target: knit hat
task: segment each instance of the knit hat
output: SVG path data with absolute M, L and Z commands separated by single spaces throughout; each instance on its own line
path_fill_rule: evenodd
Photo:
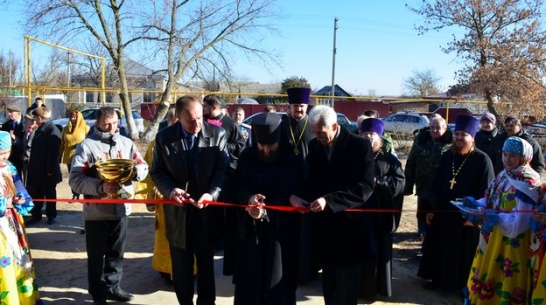
M 502 151 L 507 152 L 513 153 L 524 157 L 525 160 L 531 160 L 533 156 L 533 149 L 531 145 L 525 140 L 516 136 L 512 136 L 505 140 Z
M 0 151 L 11 150 L 12 142 L 11 137 L 9 133 L 5 131 L 0 131 Z
M 460 115 L 456 117 L 455 130 L 455 132 L 460 131 L 466 132 L 467 133 L 473 137 L 475 137 L 475 136 L 479 129 L 479 121 L 475 117 L 468 115 Z
M 491 113 L 489 112 L 485 112 L 482 116 L 480 120 L 480 122 L 484 120 L 487 120 L 494 124 L 496 124 L 496 120 L 495 116 Z
M 384 128 L 384 123 L 382 120 L 375 118 L 368 118 L 364 120 L 363 120 L 361 124 L 361 131 L 362 133 L 367 132 L 375 132 L 380 138 L 383 134 Z

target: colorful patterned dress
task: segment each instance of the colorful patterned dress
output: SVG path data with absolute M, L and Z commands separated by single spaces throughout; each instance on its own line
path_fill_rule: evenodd
M 5 166 L 0 168 L 0 285 L 0 303 L 9 305 L 14 304 L 28 305 L 43 304 L 39 297 L 38 289 L 35 280 L 35 275 L 28 245 L 28 241 L 24 227 L 24 222 L 22 216 L 27 214 L 32 208 L 33 204 L 19 177 L 15 168 L 10 162 Z M 13 204 L 13 208 L 8 207 L 8 200 L 15 192 L 15 197 L 25 198 L 25 202 L 21 204 Z
M 533 240 L 534 246 L 532 249 L 532 253 L 536 255 L 533 262 L 534 282 L 531 304 L 535 305 L 546 304 L 546 265 L 544 259 L 546 251 L 546 225 L 539 222 L 533 222 L 532 225 L 536 230 Z M 538 208 L 542 212 L 546 212 L 546 207 L 544 204 L 545 197 L 543 197 L 543 205 Z M 543 185 L 543 191 L 546 186 L 546 185 Z
M 482 232 L 465 291 L 465 304 L 527 304 L 527 298 L 532 289 L 531 271 L 531 233 L 530 228 L 531 214 L 527 212 L 534 208 L 539 197 L 540 176 L 527 166 L 521 166 L 509 172 L 503 171 L 491 182 L 484 202 L 488 210 L 485 223 L 490 222 L 493 227 L 491 233 Z

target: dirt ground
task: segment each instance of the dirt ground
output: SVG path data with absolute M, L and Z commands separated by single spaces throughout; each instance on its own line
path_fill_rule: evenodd
M 92 304 L 92 299 L 87 292 L 85 236 L 80 234 L 83 224 L 80 204 L 63 202 L 57 204 L 58 213 L 57 224 L 47 225 L 45 220 L 27 229 L 41 297 L 45 304 Z M 122 288 L 135 295 L 134 300 L 128 304 L 178 304 L 171 285 L 167 285 L 151 267 L 154 233 L 154 214 L 146 211 L 145 205 L 135 205 L 130 216 Z M 414 196 L 405 197 L 404 209 L 399 230 L 395 234 L 393 265 L 393 296 L 389 298 L 380 298 L 375 304 L 429 304 L 444 305 L 461 303 L 457 296 L 441 292 L 430 292 L 422 288 L 423 281 L 416 276 L 419 260 L 416 255 L 420 247 L 420 242 L 416 233 L 416 221 L 415 217 L 416 201 Z M 231 277 L 221 276 L 222 253 L 218 252 L 215 257 L 217 294 L 216 305 L 233 304 L 233 288 Z M 321 285 L 319 280 L 298 288 L 297 292 L 298 304 L 323 304 Z M 68 186 L 66 168 L 63 168 L 63 181 L 57 186 L 58 198 L 68 199 L 72 196 Z

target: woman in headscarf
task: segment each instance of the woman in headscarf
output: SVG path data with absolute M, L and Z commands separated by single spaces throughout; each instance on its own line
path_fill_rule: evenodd
M 384 124 L 382 120 L 375 118 L 367 118 L 362 121 L 359 130 L 361 136 L 371 141 L 375 162 L 375 185 L 373 194 L 368 200 L 370 206 L 383 210 L 373 214 L 373 225 L 375 244 L 372 248 L 377 249 L 377 256 L 364 258 L 361 274 L 361 281 L 359 297 L 367 303 L 375 300 L 378 293 L 389 298 L 392 294 L 392 253 L 393 235 L 399 223 L 403 202 L 403 192 L 405 184 L 405 177 L 399 160 L 384 148 L 382 139 L 384 128 Z
M 68 124 L 62 131 L 61 138 L 61 143 L 62 163 L 66 165 L 70 174 L 71 165 L 72 161 L 77 145 L 83 141 L 88 133 L 90 128 L 87 124 L 83 118 L 82 114 L 79 111 L 75 110 L 71 111 Z M 72 199 L 78 199 L 80 195 L 72 191 L 73 195 Z
M 465 199 L 465 205 L 474 209 L 469 215 L 469 220 L 482 222 L 480 239 L 472 265 L 465 292 L 465 304 L 527 304 L 527 299 L 532 289 L 531 246 L 532 233 L 530 228 L 531 218 L 529 211 L 535 207 L 539 199 L 540 187 L 540 175 L 531 168 L 529 164 L 533 155 L 532 146 L 526 141 L 518 137 L 508 137 L 503 146 L 503 160 L 504 168 L 489 185 L 484 198 L 477 200 L 470 198 Z
M 35 276 L 22 215 L 28 214 L 34 205 L 15 168 L 8 160 L 11 150 L 11 138 L 8 132 L 0 131 L 0 295 L 2 304 L 16 304 L 27 305 L 42 304 L 35 281 Z

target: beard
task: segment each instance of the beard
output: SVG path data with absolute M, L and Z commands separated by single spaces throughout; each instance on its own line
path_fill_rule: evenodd
M 262 151 L 261 151 L 258 149 L 257 148 L 258 156 L 259 160 L 266 163 L 270 163 L 275 161 L 277 160 L 279 155 L 279 151 L 278 150 L 274 151 L 271 151 L 267 154 Z
M 455 139 L 452 145 L 452 151 L 460 155 L 465 155 L 471 151 L 474 147 L 474 141 L 461 143 L 458 145 L 456 144 L 458 144 Z

